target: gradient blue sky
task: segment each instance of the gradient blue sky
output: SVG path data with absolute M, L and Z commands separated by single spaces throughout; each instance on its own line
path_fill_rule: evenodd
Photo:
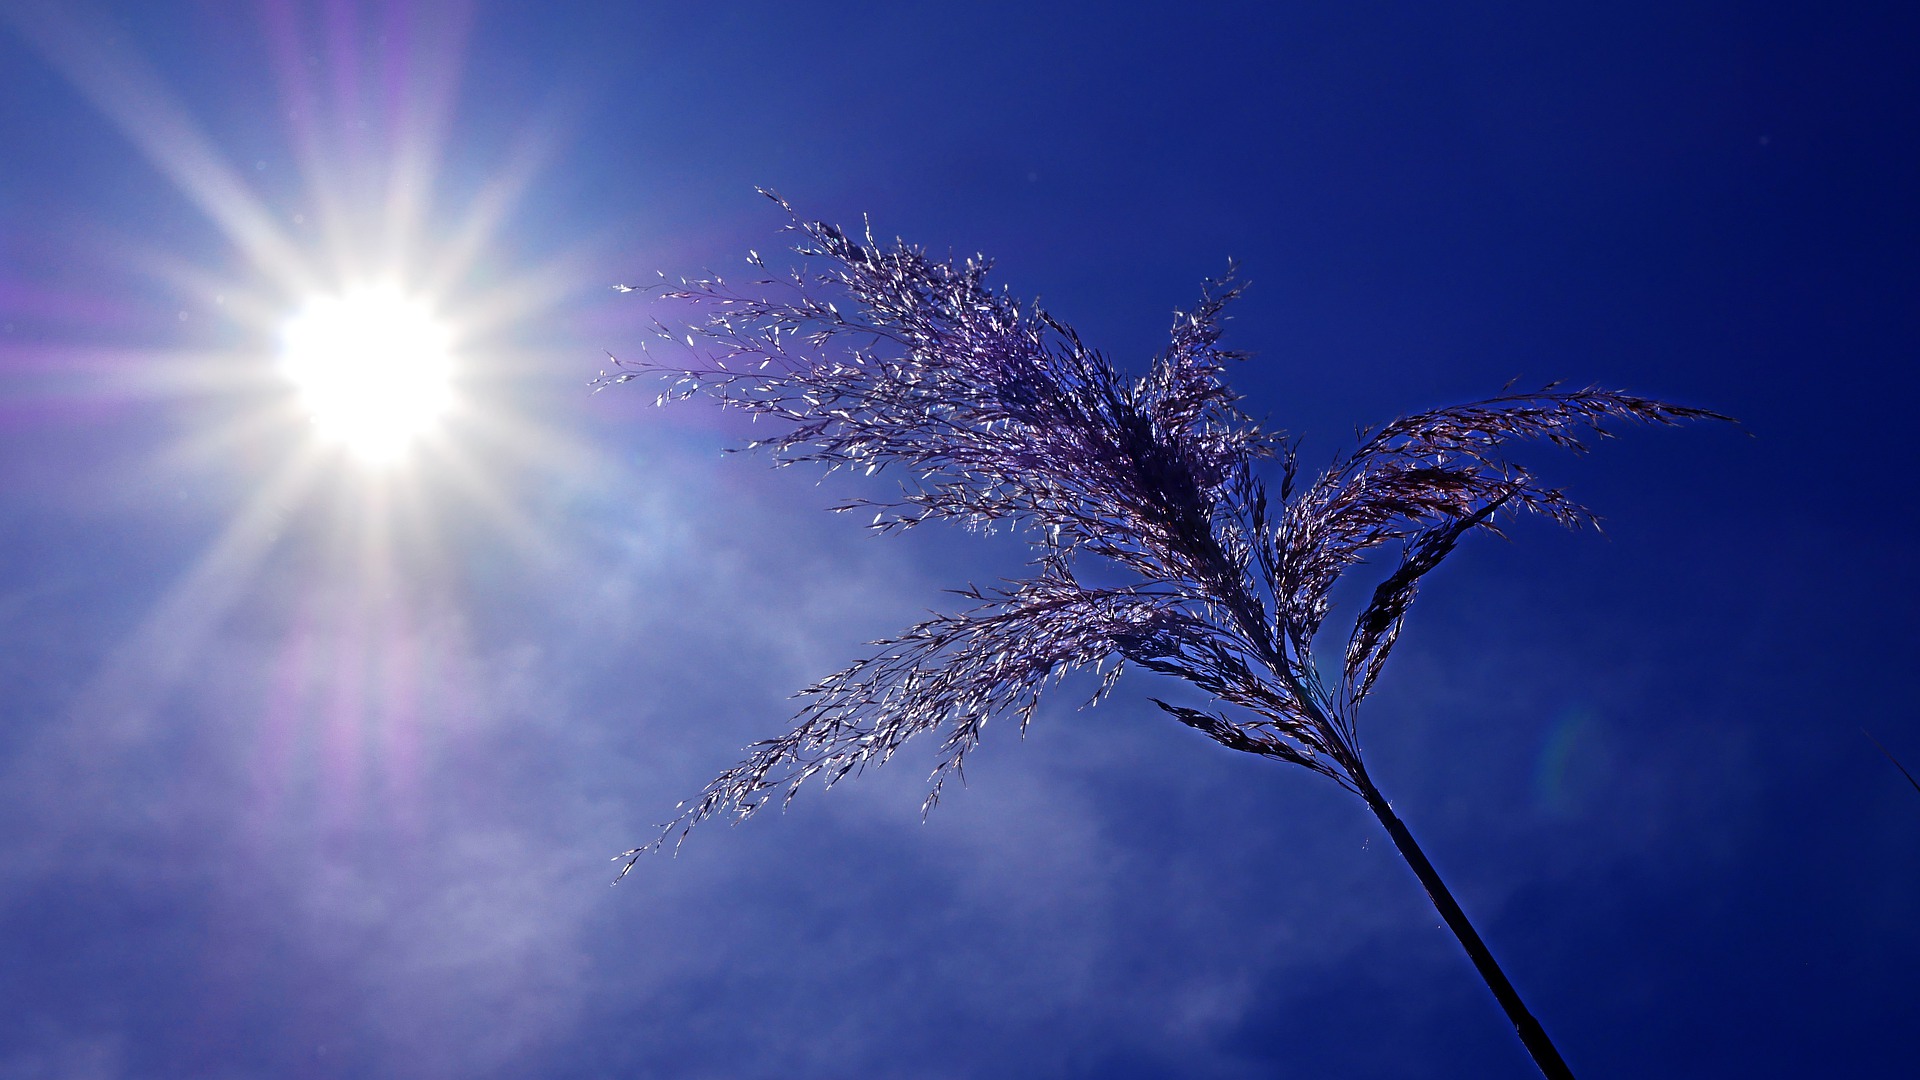
M 807 213 L 998 260 L 998 277 L 1137 370 L 1201 280 L 1237 258 L 1254 284 L 1229 332 L 1250 410 L 1305 438 L 1309 463 L 1346 444 L 1354 425 L 1494 392 L 1511 378 L 1601 383 L 1738 415 L 1747 426 L 1627 432 L 1586 459 L 1528 456 L 1608 519 L 1605 538 L 1529 524 L 1464 549 L 1423 595 L 1362 732 L 1374 771 L 1581 1077 L 1889 1076 L 1911 1071 L 1920 959 L 1920 795 L 1861 733 L 1920 767 L 1914 696 L 1916 346 L 1920 346 L 1920 21 L 1891 4 L 1340 5 L 1081 3 L 406 4 L 203 2 L 0 4 L 0 1077 L 1527 1077 L 1532 1068 L 1491 998 L 1362 804 L 1307 773 L 1231 754 L 1145 708 L 1137 685 L 1091 713 L 1062 695 L 1023 741 L 1003 728 L 924 826 L 921 755 L 733 830 L 713 825 L 612 890 L 610 861 L 753 740 L 783 730 L 791 692 L 942 601 L 939 589 L 1018 568 L 1018 549 L 953 533 L 870 539 L 802 474 L 719 453 L 742 429 L 699 405 L 656 411 L 647 392 L 586 393 L 605 356 L 643 341 L 649 306 L 611 283 L 740 267 L 747 248 L 778 251 L 780 215 L 751 188 L 776 187 Z M 387 272 L 428 293 L 460 334 L 462 411 L 404 467 L 379 477 L 316 448 L 273 364 L 277 329 L 310 289 Z

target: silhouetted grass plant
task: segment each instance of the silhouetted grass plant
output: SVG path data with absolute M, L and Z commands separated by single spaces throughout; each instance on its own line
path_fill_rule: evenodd
M 1286 435 L 1265 431 L 1240 409 L 1225 372 L 1240 355 L 1219 347 L 1224 311 L 1241 289 L 1232 276 L 1207 283 L 1196 307 L 1175 315 L 1170 344 L 1142 378 L 1129 380 L 1065 324 L 988 286 L 986 259 L 939 259 L 901 241 L 885 244 L 792 216 L 808 268 L 735 285 L 717 278 L 662 284 L 658 294 L 705 309 L 692 328 L 655 327 L 683 361 L 664 360 L 654 349 L 601 375 L 599 386 L 658 378 L 663 402 L 704 395 L 768 423 L 769 433 L 755 442 L 783 465 L 805 462 L 900 477 L 897 494 L 835 507 L 868 513 L 881 533 L 941 520 L 977 529 L 1012 527 L 1033 546 L 1032 575 L 994 588 L 960 588 L 965 605 L 874 644 L 874 654 L 805 688 L 793 730 L 751 746 L 749 758 L 714 779 L 650 844 L 625 853 L 624 876 L 638 858 L 717 814 L 744 818 L 816 778 L 824 787 L 888 759 L 912 737 L 937 732 L 942 742 L 924 808 L 930 809 L 995 716 L 1031 723 L 1045 687 L 1079 669 L 1099 673 L 1096 702 L 1112 691 L 1128 663 L 1188 683 L 1213 701 L 1204 709 L 1150 698 L 1172 718 L 1229 748 L 1305 767 L 1360 797 L 1381 822 L 1549 1077 L 1572 1075 L 1364 766 L 1359 713 L 1392 651 L 1422 580 L 1469 534 L 1530 513 L 1572 528 L 1593 522 L 1592 514 L 1502 455 L 1507 442 L 1538 439 L 1581 453 L 1609 420 L 1661 424 L 1725 416 L 1610 390 L 1549 387 L 1406 416 L 1360 435 L 1358 446 L 1309 479 Z M 1338 662 L 1322 667 L 1315 654 L 1336 581 L 1384 547 L 1396 554 L 1354 621 Z M 1095 587 L 1078 576 L 1087 559 L 1124 571 L 1125 584 Z M 1270 493 L 1260 465 L 1279 479 Z

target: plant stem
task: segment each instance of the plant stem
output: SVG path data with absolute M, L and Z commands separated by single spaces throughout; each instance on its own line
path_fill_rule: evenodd
M 1359 791 L 1422 884 L 1438 912 L 1452 930 L 1516 1028 L 1517 1033 L 1543 1075 L 1551 1080 L 1573 1080 L 1573 1075 L 1544 1030 L 1529 1011 L 1404 823 L 1395 815 L 1387 801 L 1363 774 L 1358 780 Z

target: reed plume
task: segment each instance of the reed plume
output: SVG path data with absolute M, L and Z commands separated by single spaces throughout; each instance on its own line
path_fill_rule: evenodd
M 1406 416 L 1360 435 L 1357 447 L 1307 479 L 1292 441 L 1255 423 L 1226 382 L 1229 365 L 1243 356 L 1220 346 L 1226 307 L 1242 290 L 1234 274 L 1206 283 L 1198 303 L 1175 316 L 1169 344 L 1143 376 L 1131 380 L 1063 323 L 987 284 L 988 260 L 935 258 L 920 248 L 805 220 L 770 192 L 791 217 L 803 268 L 737 285 L 712 277 L 650 290 L 699 310 L 692 328 L 654 324 L 679 362 L 655 348 L 600 375 L 600 386 L 653 379 L 664 402 L 702 396 L 765 420 L 770 433 L 753 443 L 783 465 L 807 463 L 897 478 L 890 494 L 834 507 L 868 514 L 882 533 L 934 521 L 1013 531 L 1032 545 L 1031 576 L 992 588 L 961 587 L 962 605 L 873 644 L 873 654 L 805 688 L 792 730 L 761 742 L 686 803 L 652 843 L 625 853 L 626 866 L 712 816 L 744 817 L 816 780 L 825 787 L 888 759 L 912 737 L 937 734 L 940 749 L 924 808 L 931 809 L 994 717 L 1030 724 L 1046 687 L 1079 670 L 1098 674 L 1094 702 L 1111 693 L 1129 665 L 1188 683 L 1210 699 L 1206 708 L 1149 699 L 1172 718 L 1229 748 L 1304 767 L 1359 796 L 1377 816 L 1498 999 L 1545 1075 L 1572 1075 L 1365 768 L 1359 715 L 1397 641 L 1420 584 L 1467 536 L 1529 513 L 1575 528 L 1594 516 L 1502 453 L 1512 441 L 1541 440 L 1580 453 L 1613 422 L 1664 424 L 1725 416 L 1610 390 L 1546 387 Z M 1385 550 L 1390 565 L 1353 621 L 1337 663 L 1321 664 L 1316 651 L 1336 582 Z

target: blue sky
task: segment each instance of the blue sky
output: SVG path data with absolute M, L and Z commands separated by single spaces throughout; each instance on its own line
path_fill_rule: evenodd
M 750 247 L 780 263 L 775 187 L 807 214 L 997 261 L 996 277 L 1135 371 L 1162 346 L 1172 312 L 1233 257 L 1253 284 L 1228 332 L 1248 410 L 1302 438 L 1311 464 L 1347 445 L 1355 425 L 1549 379 L 1599 383 L 1736 415 L 1746 426 L 1623 431 L 1588 457 L 1526 456 L 1607 519 L 1605 537 L 1530 524 L 1469 544 L 1429 581 L 1362 730 L 1372 769 L 1580 1076 L 1892 1075 L 1910 1068 L 1920 946 L 1920 796 L 1861 732 L 1920 767 L 1912 691 L 1915 501 L 1911 440 L 1920 326 L 1920 21 L 1887 5 L 1388 5 L 977 3 L 402 5 L 279 2 L 0 6 L 0 924 L 0 1077 L 1527 1077 L 1533 1070 L 1492 999 L 1363 805 L 1312 774 L 1232 754 L 1160 716 L 1135 684 L 1089 713 L 1061 694 L 1024 738 L 1002 726 L 927 823 L 917 816 L 928 752 L 645 862 L 617 889 L 609 860 L 791 714 L 789 694 L 944 601 L 941 589 L 1020 570 L 1018 546 L 951 532 L 878 539 L 824 510 L 839 489 L 737 454 L 737 420 L 587 381 L 647 338 L 648 300 L 611 284 L 742 268 Z M 316 440 L 276 362 L 280 328 L 309 294 L 389 275 L 428 298 L 455 335 L 457 409 L 401 463 L 373 469 Z

